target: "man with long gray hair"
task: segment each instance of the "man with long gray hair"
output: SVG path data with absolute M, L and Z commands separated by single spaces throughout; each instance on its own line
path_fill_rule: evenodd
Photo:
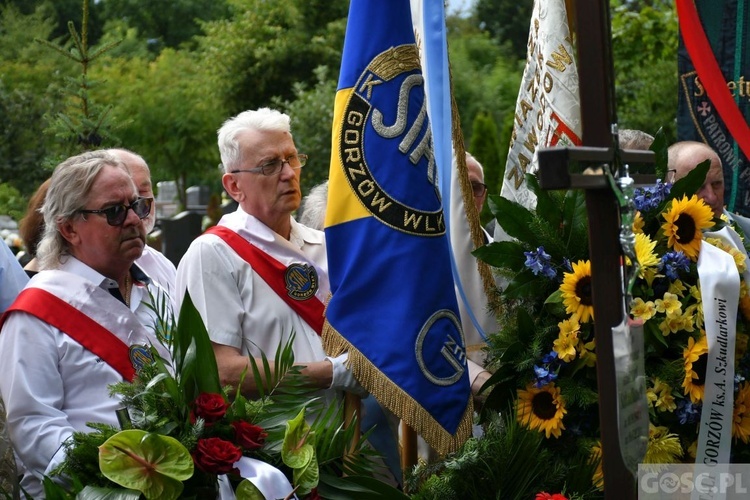
M 143 251 L 145 239 L 143 219 L 148 215 L 152 201 L 141 197 L 124 165 L 107 152 L 86 152 L 65 160 L 54 171 L 42 210 L 45 228 L 38 250 L 41 271 L 33 277 L 8 310 L 0 329 L 0 364 L 4 369 L 0 382 L 0 392 L 7 406 L 8 429 L 23 475 L 21 485 L 32 498 L 43 497 L 42 479 L 64 459 L 66 449 L 61 445 L 76 431 L 88 431 L 86 423 L 93 421 L 117 426 L 116 411 L 122 404 L 109 395 L 109 385 L 130 379 L 151 355 L 150 346 L 154 346 L 162 357 L 170 355 L 153 330 L 156 319 L 153 309 L 156 304 L 169 304 L 166 292 L 151 281 L 134 263 Z

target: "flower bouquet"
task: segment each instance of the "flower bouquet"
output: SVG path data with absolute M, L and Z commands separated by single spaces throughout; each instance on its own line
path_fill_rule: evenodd
M 518 482 L 503 472 L 481 470 L 481 479 L 496 491 L 506 490 L 502 498 L 529 498 L 540 492 L 560 492 L 568 498 L 601 498 L 604 485 L 602 480 L 594 328 L 595 315 L 592 304 L 587 220 L 583 191 L 549 192 L 540 189 L 535 177 L 528 175 L 526 181 L 538 199 L 535 211 L 498 196 L 490 196 L 490 207 L 498 222 L 514 241 L 495 242 L 476 250 L 474 255 L 492 265 L 507 284 L 501 295 L 500 331 L 488 339 L 488 363 L 495 372 L 484 388 L 490 391 L 483 409 L 483 417 L 490 422 L 482 439 L 469 443 L 454 457 L 434 468 L 416 472 L 445 491 L 460 492 L 477 479 L 476 469 L 455 464 L 486 462 L 500 447 L 514 447 L 503 452 L 524 463 L 525 475 L 543 469 L 532 482 L 508 491 L 509 482 Z M 750 357 L 747 352 L 750 299 L 746 282 L 747 269 L 745 241 L 741 231 L 728 220 L 714 219 L 712 210 L 693 194 L 702 186 L 709 166 L 707 160 L 674 185 L 661 183 L 637 189 L 633 201 L 637 211 L 633 225 L 637 265 L 631 290 L 633 299 L 626 307 L 632 319 L 643 321 L 649 432 L 644 463 L 695 463 L 702 416 L 734 396 L 724 423 L 731 428 L 731 448 L 724 453 L 733 462 L 750 462 Z M 732 268 L 714 279 L 719 285 L 731 279 L 736 280 L 739 307 L 725 308 L 716 321 L 707 321 L 709 310 L 704 311 L 708 278 L 716 256 L 723 256 Z M 714 369 L 735 375 L 724 385 L 711 381 L 708 330 L 712 323 L 718 324 L 719 337 L 711 351 L 719 361 Z M 654 144 L 658 159 L 666 160 L 663 137 Z M 422 488 L 421 498 L 438 498 L 439 488 Z M 538 441 L 520 439 L 524 432 L 536 433 Z M 722 322 L 737 320 L 735 328 L 722 329 Z M 716 387 L 722 388 L 721 400 L 712 400 Z
M 92 433 L 77 432 L 66 444 L 67 458 L 45 483 L 46 498 L 143 498 L 149 499 L 200 498 L 339 498 L 353 495 L 384 495 L 394 498 L 404 497 L 398 490 L 373 478 L 374 463 L 370 460 L 377 454 L 354 435 L 357 426 L 343 426 L 342 407 L 331 405 L 326 408 L 295 365 L 290 341 L 278 350 L 273 368 L 264 355 L 259 363 L 250 357 L 252 374 L 257 383 L 259 398 L 251 400 L 243 396 L 237 388 L 220 386 L 217 366 L 206 330 L 190 299 L 186 296 L 177 328 L 168 321 L 158 321 L 157 336 L 170 347 L 172 359 L 164 360 L 155 355 L 155 361 L 140 369 L 132 383 L 124 382 L 111 386 L 111 393 L 122 398 L 123 408 L 118 414 L 121 429 L 91 422 Z M 312 423 L 306 421 L 305 414 L 318 415 Z M 163 306 L 159 318 L 166 315 Z

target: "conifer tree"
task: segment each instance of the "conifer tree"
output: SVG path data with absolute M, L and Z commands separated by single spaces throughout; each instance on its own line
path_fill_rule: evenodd
M 82 0 L 83 15 L 80 35 L 72 21 L 67 22 L 72 44 L 69 48 L 64 45 L 40 39 L 36 40 L 59 53 L 80 67 L 80 75 L 76 78 L 66 78 L 61 94 L 68 102 L 67 110 L 48 117 L 49 125 L 46 132 L 58 138 L 62 146 L 61 157 L 51 159 L 55 163 L 65 157 L 85 151 L 99 148 L 106 145 L 114 146 L 117 141 L 112 132 L 113 126 L 109 117 L 112 105 L 102 106 L 92 101 L 90 93 L 93 87 L 101 83 L 89 78 L 89 69 L 93 61 L 108 51 L 120 44 L 121 40 L 93 49 L 88 44 L 89 0 Z

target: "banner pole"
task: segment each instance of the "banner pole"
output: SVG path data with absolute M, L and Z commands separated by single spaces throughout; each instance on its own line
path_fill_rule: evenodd
M 344 408 L 344 424 L 347 429 L 352 425 L 356 427 L 346 456 L 346 458 L 353 456 L 357 448 L 361 433 L 360 423 L 362 419 L 358 418 L 361 414 L 361 401 L 360 397 L 348 392 L 345 393 Z

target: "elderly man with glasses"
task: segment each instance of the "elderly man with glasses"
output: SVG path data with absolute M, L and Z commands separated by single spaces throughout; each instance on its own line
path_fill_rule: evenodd
M 222 384 L 237 386 L 242 379 L 242 392 L 252 398 L 256 389 L 254 376 L 242 376 L 248 368 L 249 356 L 259 357 L 262 351 L 271 360 L 279 347 L 294 336 L 292 347 L 296 363 L 306 366 L 303 371 L 318 388 L 361 392 L 361 387 L 345 367 L 346 355 L 336 358 L 326 357 L 320 336 L 323 323 L 323 309 L 330 290 L 324 233 L 299 224 L 292 216 L 301 202 L 300 169 L 306 164 L 307 156 L 298 152 L 292 137 L 289 117 L 275 110 L 263 108 L 243 112 L 225 122 L 218 132 L 218 144 L 222 162 L 222 182 L 226 191 L 240 205 L 236 211 L 223 217 L 218 224 L 193 241 L 177 266 L 177 301 L 181 305 L 187 292 L 205 324 L 212 342 Z M 337 391 L 327 390 L 322 394 L 330 402 L 339 396 Z
M 724 180 L 722 164 L 720 158 L 712 148 L 704 143 L 693 141 L 682 141 L 671 145 L 668 149 L 668 163 L 665 181 L 672 183 L 684 177 L 698 165 L 706 160 L 710 160 L 710 167 L 702 186 L 695 194 L 712 208 L 715 217 L 720 217 L 724 211 Z
M 168 303 L 166 292 L 153 283 L 134 263 L 143 251 L 145 239 L 144 219 L 150 211 L 152 198 L 141 198 L 125 166 L 107 152 L 88 152 L 65 160 L 54 170 L 42 210 L 45 228 L 38 250 L 41 271 L 32 278 L 6 313 L 0 334 L 0 364 L 3 368 L 0 391 L 6 404 L 8 429 L 23 475 L 21 485 L 32 499 L 43 497 L 42 479 L 64 459 L 65 449 L 62 445 L 76 431 L 88 431 L 87 421 L 117 425 L 116 411 L 122 403 L 109 395 L 109 384 L 132 379 L 136 370 L 151 358 L 151 345 L 165 358 L 169 354 L 152 329 L 156 319 L 153 309 L 154 302 Z

